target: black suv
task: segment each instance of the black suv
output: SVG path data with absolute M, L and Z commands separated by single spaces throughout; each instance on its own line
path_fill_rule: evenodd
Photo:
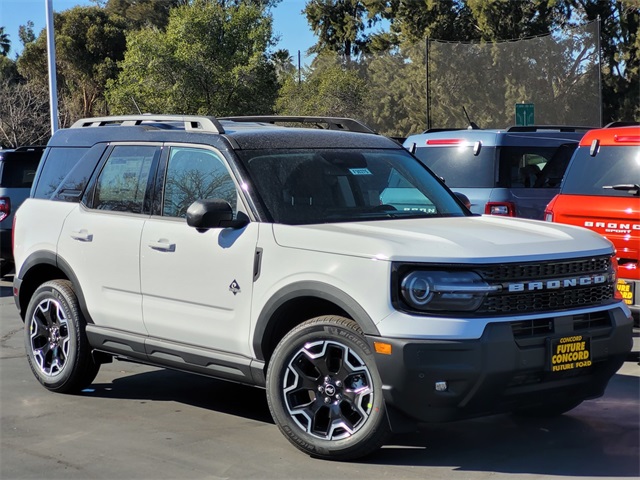
M 40 146 L 24 146 L 16 149 L 0 150 L 0 276 L 5 277 L 13 268 L 12 241 L 12 230 L 13 214 L 29 194 L 44 147 Z

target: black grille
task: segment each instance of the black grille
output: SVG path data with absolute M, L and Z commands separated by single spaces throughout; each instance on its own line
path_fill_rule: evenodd
M 570 290 L 513 294 L 508 294 L 489 296 L 484 302 L 477 312 L 481 314 L 514 314 L 560 310 L 577 307 L 599 305 L 611 300 L 614 294 L 614 286 L 610 284 Z
M 588 332 L 595 333 L 595 329 L 608 329 L 604 332 L 607 333 L 612 325 L 611 317 L 607 311 L 602 311 L 583 314 L 552 318 L 528 320 L 510 322 L 513 335 L 516 340 L 537 337 L 547 337 L 556 332 L 556 322 L 560 321 L 565 325 L 565 329 L 572 328 L 566 331 L 573 333 Z
M 546 336 L 553 333 L 554 327 L 553 319 L 541 319 L 539 320 L 530 320 L 511 322 L 512 331 L 515 338 L 522 338 L 540 336 Z
M 611 256 L 600 256 L 571 260 L 483 266 L 473 269 L 491 284 L 502 284 L 504 289 L 488 296 L 476 312 L 480 315 L 502 315 L 525 314 L 553 311 L 560 311 L 573 308 L 603 305 L 613 300 L 615 289 L 612 273 Z M 607 281 L 603 283 L 543 290 L 539 289 L 528 291 L 525 287 L 522 291 L 508 292 L 508 285 L 514 283 L 543 282 L 594 275 L 607 277 Z
M 488 281 L 538 280 L 553 277 L 560 277 L 574 275 L 594 273 L 604 273 L 609 271 L 611 264 L 611 260 L 609 256 L 602 256 L 598 257 L 592 257 L 567 261 L 542 262 L 519 264 L 506 264 L 484 267 L 478 270 L 479 274 Z

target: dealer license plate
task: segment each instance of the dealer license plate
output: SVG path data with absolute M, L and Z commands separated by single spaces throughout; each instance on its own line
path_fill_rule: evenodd
M 571 335 L 563 337 L 550 339 L 549 360 L 549 368 L 551 372 L 559 372 L 590 367 L 592 364 L 590 344 L 590 337 L 583 335 Z
M 617 284 L 617 288 L 621 295 L 624 301 L 628 305 L 634 305 L 635 294 L 634 290 L 635 284 L 634 282 L 628 282 L 622 279 L 618 279 Z

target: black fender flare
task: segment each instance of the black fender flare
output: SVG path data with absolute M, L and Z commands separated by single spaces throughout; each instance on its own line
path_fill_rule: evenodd
M 34 267 L 45 264 L 56 268 L 61 271 L 72 284 L 74 291 L 87 324 L 94 323 L 88 311 L 85 299 L 76 274 L 67 262 L 52 251 L 43 250 L 34 252 L 28 256 L 22 264 L 20 270 L 14 279 L 14 285 L 18 290 L 18 295 L 14 298 L 21 315 L 24 314 L 21 307 L 22 303 L 21 288 L 25 275 Z
M 290 300 L 301 297 L 313 297 L 328 301 L 338 306 L 359 324 L 365 335 L 374 336 L 380 336 L 379 331 L 371 318 L 364 308 L 349 295 L 335 286 L 317 281 L 299 281 L 286 286 L 277 291 L 264 306 L 258 317 L 254 331 L 253 340 L 253 347 L 257 359 L 265 361 L 265 355 L 262 348 L 262 343 L 272 317 L 279 308 Z

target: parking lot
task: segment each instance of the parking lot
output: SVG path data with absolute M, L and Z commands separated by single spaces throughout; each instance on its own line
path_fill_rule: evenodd
M 3 280 L 0 284 L 0 397 L 1 423 L 0 478 L 5 479 L 152 479 L 216 479 L 277 478 L 281 479 L 376 478 L 412 479 L 561 478 L 636 478 L 640 476 L 639 429 L 640 367 L 636 360 L 627 362 L 612 380 L 604 397 L 586 402 L 567 415 L 551 420 L 525 421 L 506 415 L 431 426 L 419 433 L 394 437 L 392 443 L 370 458 L 351 463 L 336 463 L 312 459 L 293 448 L 277 429 L 270 416 L 263 390 L 120 361 L 103 366 L 92 387 L 79 396 L 53 394 L 41 387 L 30 372 L 24 352 L 22 325 L 12 300 L 10 283 Z

